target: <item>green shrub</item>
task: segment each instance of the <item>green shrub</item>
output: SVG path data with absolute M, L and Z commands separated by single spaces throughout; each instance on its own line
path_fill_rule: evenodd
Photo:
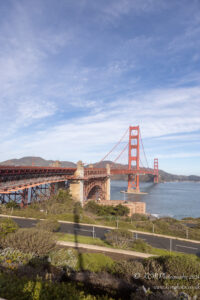
M 160 281 L 159 285 L 170 287 L 171 286 L 179 286 L 179 292 L 183 291 L 187 293 L 192 296 L 196 294 L 198 300 L 200 295 L 199 289 L 195 288 L 200 285 L 200 263 L 195 256 L 185 255 L 170 255 L 168 256 L 162 256 L 145 260 L 143 264 L 147 274 L 154 274 L 161 274 L 161 277 L 156 279 Z
M 195 257 L 186 255 L 182 254 L 184 255 L 178 256 L 165 256 L 159 260 L 163 266 L 164 271 L 169 274 L 184 275 L 182 274 L 195 275 L 200 275 L 200 263 Z
M 50 197 L 44 201 L 43 200 L 42 205 L 45 207 L 43 208 L 49 212 L 47 213 L 56 214 L 68 212 L 73 212 L 74 205 L 74 201 L 69 191 L 70 190 L 65 190 L 59 189 L 58 193 L 55 195 Z
M 116 206 L 105 205 L 101 205 L 92 200 L 93 201 L 88 201 L 84 208 L 85 208 L 85 210 L 93 213 L 100 216 L 107 216 L 111 215 L 116 216 L 126 216 L 128 215 L 130 211 L 129 208 L 120 204 Z
M 60 283 L 48 281 L 43 281 L 39 279 L 35 280 L 30 280 L 25 277 L 19 278 L 16 276 L 4 274 L 0 273 L 0 286 L 1 296 L 7 299 L 18 300 L 31 300 L 29 299 L 36 300 L 75 300 L 114 300 L 110 297 L 105 295 L 95 296 L 88 293 L 90 292 L 85 292 L 83 286 L 73 283 L 68 283 L 66 282 Z
M 7 207 L 5 208 L 16 208 L 14 209 L 19 208 L 20 208 L 19 204 L 17 203 L 13 200 L 12 200 L 8 202 L 7 202 L 5 206 Z
M 85 210 L 95 214 L 98 214 L 99 209 L 100 205 L 99 205 L 94 201 L 90 200 L 92 201 L 88 201 L 84 207 Z
M 109 269 L 113 267 L 114 261 L 109 257 L 103 254 L 99 253 L 82 253 L 80 258 L 78 261 L 78 269 L 83 268 L 84 270 L 88 270 L 94 272 L 100 272 L 108 268 Z M 82 267 L 80 264 L 82 261 Z
M 132 249 L 139 252 L 150 253 L 151 253 L 152 249 L 151 245 L 150 245 L 141 239 L 137 239 L 135 240 L 134 240 L 133 244 Z
M 9 218 L 0 218 L 0 237 L 5 237 L 8 233 L 12 233 L 16 231 L 19 228 L 17 224 L 13 219 Z
M 10 248 L 7 248 L 0 250 L 0 263 L 5 267 L 11 268 L 9 267 L 15 267 L 15 265 L 23 265 L 28 263 L 33 257 L 34 256 L 30 253 L 24 253 L 18 250 Z
M 55 250 L 50 252 L 49 256 L 51 260 L 51 264 L 55 266 L 64 267 L 64 266 L 69 268 L 72 269 L 77 269 L 77 265 L 78 261 L 77 254 L 76 250 L 72 249 L 55 249 Z
M 62 267 L 66 267 L 70 269 L 77 270 L 81 269 L 84 270 L 88 270 L 94 272 L 99 272 L 104 270 L 107 268 L 111 268 L 114 263 L 114 261 L 109 257 L 103 254 L 99 253 L 78 253 L 78 251 L 73 249 L 56 249 L 50 253 L 49 256 L 51 260 L 51 264 L 55 266 Z
M 114 229 L 116 230 L 112 230 L 105 234 L 106 238 L 106 241 L 111 245 L 115 247 L 124 248 L 128 248 L 132 246 L 133 242 L 133 237 L 132 233 L 127 230 L 123 229 Z
M 144 266 L 143 266 L 142 262 L 137 261 L 137 260 L 132 261 L 122 260 L 124 261 L 115 262 L 115 263 L 112 267 L 111 272 L 129 281 L 130 280 L 135 277 L 135 273 L 136 274 L 140 276 L 144 276 L 145 272 Z
M 136 213 L 131 216 L 132 221 L 144 221 L 148 220 L 148 217 L 145 215 L 140 214 Z
M 56 244 L 54 239 L 52 233 L 45 231 L 34 229 L 19 229 L 16 233 L 12 233 L 7 235 L 2 241 L 2 246 L 5 248 L 9 247 L 15 249 L 17 249 L 25 253 L 32 253 L 36 255 L 43 256 L 47 254 L 53 249 L 54 249 L 55 245 Z
M 127 207 L 121 204 L 118 205 L 114 207 L 115 211 L 115 215 L 118 216 L 126 216 L 130 213 L 130 209 Z
M 43 220 L 38 222 L 36 226 L 37 229 L 44 230 L 51 232 L 55 232 L 59 231 L 60 227 L 60 223 L 56 220 L 52 220 L 48 219 L 47 220 Z

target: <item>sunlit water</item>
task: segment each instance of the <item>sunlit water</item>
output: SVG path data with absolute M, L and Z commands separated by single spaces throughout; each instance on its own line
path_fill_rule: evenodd
M 179 219 L 186 217 L 200 217 L 200 182 L 172 182 L 155 184 L 151 183 L 140 183 L 140 190 L 149 194 L 144 195 L 124 194 L 119 192 L 127 189 L 127 181 L 111 181 L 111 200 L 118 200 L 141 201 L 146 203 L 146 209 L 147 213 L 155 214 L 159 216 L 168 216 Z

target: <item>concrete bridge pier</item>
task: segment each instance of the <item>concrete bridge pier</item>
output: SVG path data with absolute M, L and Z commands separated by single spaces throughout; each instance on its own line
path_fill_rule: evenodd
M 106 166 L 107 173 L 106 184 L 105 182 L 106 188 L 106 200 L 110 200 L 110 166 L 108 163 Z
M 85 169 L 85 174 L 84 171 L 84 167 L 82 161 L 77 162 L 77 169 L 74 175 L 77 179 L 70 180 L 70 191 L 75 201 L 79 201 L 83 206 L 85 200 L 86 202 L 88 199 L 101 200 L 110 200 L 110 167 L 108 164 L 106 167 L 106 172 L 92 176 L 88 175 L 87 174 L 86 170 L 90 172 L 93 168 L 92 164 L 91 166 L 90 164 L 89 168 Z M 96 171 L 94 168 L 94 172 Z
M 76 201 L 80 201 L 80 202 L 83 207 L 84 195 L 84 169 L 82 161 L 79 161 L 77 164 L 77 169 L 74 175 L 74 176 L 78 178 L 74 180 L 70 180 L 70 191 L 72 196 L 75 200 Z

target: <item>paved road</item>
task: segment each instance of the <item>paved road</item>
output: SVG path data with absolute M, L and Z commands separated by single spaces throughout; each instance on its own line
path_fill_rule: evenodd
M 188 241 L 184 241 L 175 239 L 166 238 L 143 233 L 133 233 L 134 237 L 143 239 L 144 241 L 148 243 L 152 246 L 157 248 L 181 252 L 191 254 L 196 254 L 200 256 L 200 243 L 196 243 Z M 80 235 L 87 236 L 92 236 L 103 239 L 105 238 L 105 233 L 111 230 L 107 228 L 85 225 L 70 223 L 60 223 L 61 227 L 60 232 Z M 24 219 L 13 218 L 19 226 L 23 228 L 27 228 L 34 227 L 37 222 L 36 220 Z

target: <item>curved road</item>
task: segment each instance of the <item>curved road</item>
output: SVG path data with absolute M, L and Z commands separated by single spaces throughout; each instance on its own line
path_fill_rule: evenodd
M 200 242 L 195 242 L 172 238 L 156 236 L 149 233 L 141 233 L 133 232 L 133 237 L 142 239 L 153 247 L 163 249 L 185 253 L 190 254 L 195 254 L 200 256 Z M 74 223 L 63 222 L 59 222 L 61 226 L 60 228 L 60 232 L 80 235 L 93 237 L 93 236 L 101 239 L 105 239 L 105 233 L 111 230 L 111 229 L 104 227 L 89 225 L 85 225 Z M 20 227 L 25 228 L 30 228 L 35 226 L 38 221 L 34 219 L 29 219 L 13 217 L 12 218 Z

